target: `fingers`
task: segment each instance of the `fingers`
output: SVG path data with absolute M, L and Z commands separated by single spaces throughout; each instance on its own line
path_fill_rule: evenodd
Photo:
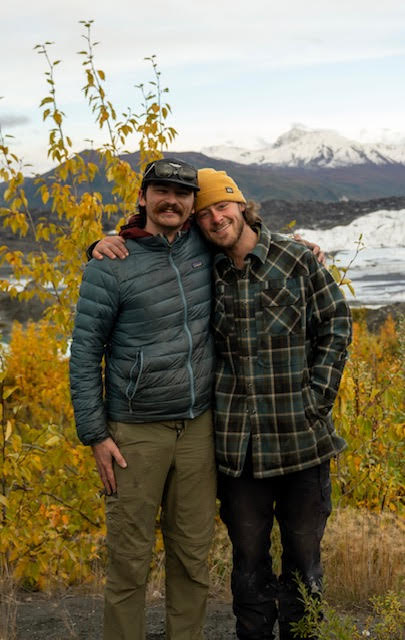
M 101 260 L 103 259 L 105 254 L 102 253 L 97 250 L 96 247 L 95 247 L 92 252 L 92 257 L 96 259 Z
M 109 465 L 107 461 L 102 461 L 96 454 L 93 447 L 93 452 L 95 456 L 97 468 L 99 475 L 104 487 L 104 491 L 100 494 L 105 493 L 106 495 L 110 495 L 116 491 L 115 480 L 111 463 L 111 469 L 109 469 Z
M 296 233 L 292 235 L 294 239 L 301 244 L 305 245 L 306 247 L 310 249 L 317 259 L 320 264 L 325 265 L 326 263 L 326 255 L 318 245 L 314 243 L 304 239 L 300 234 Z
M 105 466 L 101 465 L 97 465 L 98 470 L 100 477 L 105 489 L 105 494 L 110 495 L 116 492 L 116 485 L 115 476 L 113 470 L 112 464 L 106 464 Z
M 115 449 L 112 453 L 113 456 L 117 464 L 122 468 L 126 468 L 127 464 L 125 460 L 120 451 L 116 445 L 114 445 Z
M 107 491 L 108 496 L 112 493 L 116 493 L 117 489 L 115 476 L 113 471 L 112 458 L 104 469 L 105 478 L 103 483 Z
M 96 244 L 94 248 L 92 253 L 92 257 L 99 260 L 102 260 L 104 256 L 108 257 L 111 259 L 119 258 L 124 260 L 128 255 L 128 251 L 125 244 L 125 239 L 120 236 L 106 236 Z
M 315 255 L 317 259 L 320 264 L 325 265 L 326 263 L 326 258 L 325 254 L 318 245 L 315 245 L 313 249 L 312 250 L 313 254 Z
M 93 453 L 96 461 L 98 471 L 102 482 L 105 488 L 107 495 L 111 495 L 112 493 L 116 493 L 117 489 L 116 481 L 113 466 L 114 459 L 120 467 L 124 468 L 128 465 L 111 437 L 107 439 L 97 444 L 92 446 Z
M 311 243 L 311 246 L 308 247 L 312 249 L 312 252 L 315 256 L 320 264 L 326 265 L 326 258 L 325 254 L 317 244 Z

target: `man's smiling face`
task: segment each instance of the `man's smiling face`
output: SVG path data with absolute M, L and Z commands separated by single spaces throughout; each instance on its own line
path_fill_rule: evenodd
M 236 202 L 226 201 L 222 201 L 201 210 L 196 213 L 196 220 L 204 236 L 212 243 L 225 249 L 232 249 L 238 242 L 242 235 L 246 222 L 243 216 L 244 205 Z

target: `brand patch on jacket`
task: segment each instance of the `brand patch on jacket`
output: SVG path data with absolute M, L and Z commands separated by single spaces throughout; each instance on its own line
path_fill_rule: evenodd
M 232 193 L 234 192 L 232 187 L 226 187 L 226 192 L 228 193 Z
M 192 263 L 192 267 L 193 269 L 198 268 L 203 266 L 203 263 L 200 259 L 199 261 L 195 261 Z

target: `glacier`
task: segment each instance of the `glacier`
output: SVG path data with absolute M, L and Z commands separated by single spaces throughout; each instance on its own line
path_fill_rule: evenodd
M 299 228 L 295 230 L 308 240 L 315 242 L 331 255 L 328 263 L 332 260 L 340 267 L 350 267 L 347 276 L 351 279 L 355 293 L 353 297 L 347 289 L 345 292 L 349 302 L 355 306 L 364 305 L 373 307 L 405 301 L 405 209 L 395 211 L 380 210 L 362 216 L 345 226 L 339 225 L 327 230 Z

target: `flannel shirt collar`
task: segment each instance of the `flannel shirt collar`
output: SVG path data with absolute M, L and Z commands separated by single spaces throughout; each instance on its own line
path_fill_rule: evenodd
M 254 231 L 258 234 L 258 240 L 256 245 L 252 251 L 248 253 L 246 257 L 253 256 L 259 260 L 263 264 L 265 264 L 271 243 L 271 233 L 264 223 L 257 221 L 252 227 Z M 229 257 L 224 252 L 220 252 L 215 255 L 214 261 L 215 267 L 224 260 L 229 259 Z

